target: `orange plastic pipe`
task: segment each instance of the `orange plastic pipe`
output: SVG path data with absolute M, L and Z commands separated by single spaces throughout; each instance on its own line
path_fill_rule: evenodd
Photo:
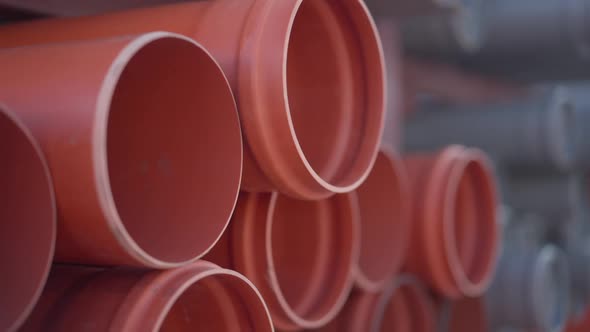
M 410 202 L 410 192 L 408 176 L 403 162 L 399 156 L 387 149 L 382 149 L 368 178 L 356 191 L 359 202 L 360 214 L 361 254 L 356 270 L 356 284 L 365 291 L 376 292 L 385 288 L 400 270 L 405 258 L 411 234 L 411 227 L 409 211 L 411 207 Z
M 405 162 L 409 173 L 412 193 L 413 211 L 413 234 L 406 264 L 407 270 L 419 276 L 440 294 L 452 298 L 481 295 L 488 287 L 495 269 L 499 235 L 496 216 L 497 201 L 494 176 L 489 161 L 481 151 L 457 146 L 450 146 L 438 152 L 408 155 Z
M 228 223 L 237 198 L 241 176 L 242 142 L 235 104 L 228 83 L 219 66 L 203 48 L 187 38 L 179 35 L 155 32 L 134 37 L 117 38 L 99 41 L 53 44 L 0 50 L 0 98 L 17 113 L 39 142 L 47 158 L 54 182 L 59 213 L 56 261 L 90 264 L 146 266 L 156 268 L 176 267 L 195 260 L 204 254 L 218 239 Z
M 209 331 L 231 331 L 244 330 L 267 332 L 273 331 L 268 311 L 260 294 L 249 280 L 234 271 L 224 269 L 205 261 L 199 261 L 179 268 L 163 271 L 138 270 L 119 268 L 103 270 L 84 267 L 64 266 L 55 266 L 48 281 L 47 286 L 37 306 L 22 328 L 22 332 L 51 331 L 62 332 L 79 331 L 93 332 L 114 331 L 168 331 L 185 332 L 198 330 Z
M 403 276 L 395 282 L 391 282 L 383 292 L 377 293 L 366 292 L 356 289 L 351 295 L 346 305 L 337 318 L 318 331 L 324 332 L 356 332 L 360 331 L 373 332 L 434 332 L 436 327 L 436 318 L 432 302 L 428 294 L 416 280 Z
M 290 331 L 319 328 L 334 318 L 342 308 L 353 285 L 354 279 L 353 269 L 359 257 L 359 236 L 358 232 L 359 212 L 358 204 L 354 193 L 338 195 L 319 201 L 296 200 L 277 193 L 241 193 L 231 225 L 220 241 L 207 257 L 211 261 L 230 267 L 242 273 L 256 285 L 267 302 L 275 327 L 279 330 Z
M 3 159 L 3 164 L 0 180 L 1 185 L 0 196 L 3 202 L 0 206 L 0 264 L 2 268 L 0 281 L 0 331 L 16 331 L 32 310 L 45 284 L 54 254 L 56 231 L 56 210 L 53 186 L 46 161 L 37 142 L 28 129 L 7 107 L 0 105 L 0 153 Z
M 374 23 L 362 0 L 238 0 L 219 0 L 203 2 L 194 2 L 115 13 L 101 16 L 50 20 L 0 27 L 0 47 L 103 37 L 160 30 L 184 34 L 203 44 L 221 64 L 231 83 L 236 96 L 247 146 L 244 167 L 243 189 L 249 191 L 278 191 L 302 199 L 321 199 L 336 193 L 349 192 L 359 186 L 367 176 L 376 157 L 382 132 L 385 109 L 385 78 L 382 50 Z
M 448 326 L 441 332 L 486 332 L 490 331 L 490 323 L 486 311 L 485 302 L 483 297 L 479 297 L 477 298 L 465 298 L 454 301 L 450 304 L 448 316 Z

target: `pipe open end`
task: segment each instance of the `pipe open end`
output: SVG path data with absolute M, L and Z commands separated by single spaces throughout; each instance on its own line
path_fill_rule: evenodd
M 361 251 L 357 275 L 357 284 L 362 288 L 369 291 L 378 291 L 389 284 L 399 270 L 404 259 L 411 234 L 411 226 L 409 218 L 410 198 L 407 175 L 403 163 L 393 155 L 382 151 L 378 155 L 376 162 L 368 178 L 356 191 L 359 202 L 360 214 Z
M 353 266 L 358 258 L 358 208 L 353 195 L 338 195 L 322 201 L 305 201 L 293 199 L 276 194 L 270 216 L 272 223 L 267 244 L 271 275 L 270 282 L 282 312 L 280 316 L 287 318 L 274 320 L 276 327 L 281 329 L 308 328 L 316 328 L 325 324 L 336 316 L 345 302 L 353 283 L 352 272 Z
M 199 330 L 208 331 L 234 331 L 245 330 L 271 332 L 273 329 L 269 314 L 262 298 L 251 283 L 244 278 L 235 274 L 224 273 L 220 272 L 203 278 L 189 285 L 175 301 L 167 312 L 158 330 L 163 332 L 170 331 L 178 332 Z
M 240 128 L 234 100 L 228 83 L 222 71 L 210 54 L 198 45 L 186 39 L 167 34 L 158 38 L 152 38 L 124 60 L 111 100 L 106 131 L 106 157 L 108 164 L 108 178 L 116 213 L 134 245 L 122 244 L 129 251 L 142 251 L 146 264 L 153 267 L 174 266 L 194 260 L 208 251 L 218 239 L 225 228 L 235 205 L 239 188 L 242 168 L 242 145 Z M 130 240 L 123 237 L 122 242 Z
M 7 109 L 0 105 L 0 153 L 3 159 L 3 170 L 0 176 L 1 189 L 0 196 L 3 202 L 0 206 L 0 265 L 2 269 L 0 281 L 0 331 L 14 331 L 21 325 L 32 310 L 39 297 L 46 282 L 54 253 L 56 230 L 56 214 L 54 193 L 49 171 L 40 149 L 30 133 Z
M 451 270 L 461 293 L 472 297 L 480 295 L 487 289 L 494 273 L 497 261 L 497 255 L 499 238 L 496 213 L 497 207 L 495 179 L 489 167 L 487 158 L 479 151 L 471 149 L 467 149 L 465 154 L 466 162 L 459 180 L 455 198 L 454 244 L 451 244 L 448 254 L 450 258 Z
M 303 0 L 295 11 L 287 45 L 285 89 L 288 117 L 292 125 L 291 130 L 299 156 L 310 175 L 329 192 L 347 192 L 359 186 L 367 175 L 375 159 L 380 140 L 385 112 L 384 101 L 385 76 L 382 51 L 374 24 L 365 6 L 358 1 L 323 1 Z

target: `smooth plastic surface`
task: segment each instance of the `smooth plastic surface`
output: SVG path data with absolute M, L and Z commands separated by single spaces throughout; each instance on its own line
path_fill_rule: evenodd
M 59 213 L 56 259 L 61 262 L 111 265 L 116 264 L 165 268 L 178 266 L 196 260 L 214 244 L 225 228 L 235 205 L 240 183 L 242 164 L 242 142 L 235 104 L 227 81 L 219 66 L 207 51 L 186 37 L 168 33 L 157 32 L 136 36 L 84 42 L 62 43 L 0 50 L 0 98 L 16 111 L 38 140 L 47 158 L 54 182 Z
M 0 276 L 0 331 L 16 331 L 32 310 L 45 284 L 54 255 L 56 232 L 56 211 L 53 187 L 48 167 L 38 144 L 28 129 L 8 108 L 0 104 L 0 153 L 3 159 L 3 164 L 0 180 L 1 185 L 0 196 L 3 202 L 0 209 L 0 265 L 2 269 Z
M 215 332 L 246 330 L 255 331 L 273 331 L 272 325 L 268 311 L 260 294 L 251 282 L 237 272 L 221 268 L 207 261 L 199 261 L 176 269 L 161 271 L 132 270 L 119 268 L 104 270 L 81 267 L 55 266 L 38 306 L 23 327 L 22 332 L 45 331 L 85 331 L 89 332 L 116 331 L 173 331 L 177 332 L 201 330 Z
M 423 112 L 417 112 L 407 123 L 405 134 L 405 144 L 407 149 L 412 151 L 427 150 L 441 147 L 448 144 L 463 144 L 480 148 L 507 165 L 520 168 L 532 167 L 563 171 L 571 170 L 576 164 L 576 152 L 575 140 L 577 121 L 573 103 L 566 88 L 558 86 L 509 101 L 466 106 L 426 104 Z
M 490 325 L 485 302 L 482 296 L 475 298 L 465 298 L 449 303 L 448 321 L 448 325 L 444 326 L 441 332 L 490 332 Z
M 355 332 L 359 331 L 374 332 L 435 332 L 436 318 L 431 298 L 424 288 L 413 277 L 402 276 L 394 282 L 390 282 L 386 288 L 381 293 L 373 293 L 356 290 L 352 293 L 346 305 L 339 315 L 332 322 L 318 330 L 322 332 Z
M 518 248 L 506 251 L 499 263 L 497 275 L 492 284 L 486 298 L 489 320 L 494 328 L 511 327 L 526 329 L 548 331 L 559 331 L 564 325 L 569 313 L 569 275 L 566 257 L 558 248 L 551 245 L 545 245 L 542 249 L 536 250 L 529 248 Z
M 422 15 L 432 13 L 452 11 L 460 5 L 461 0 L 416 0 L 412 1 L 398 0 L 366 0 L 367 4 L 371 10 L 372 14 L 378 16 L 386 16 L 400 18 L 411 17 L 417 15 Z
M 367 179 L 356 191 L 360 209 L 360 216 L 361 251 L 356 274 L 357 285 L 366 291 L 375 292 L 384 289 L 399 271 L 405 258 L 410 239 L 412 227 L 409 212 L 411 199 L 408 176 L 402 161 L 396 154 L 388 150 L 381 150 L 372 171 Z
M 480 151 L 459 146 L 451 146 L 434 153 L 415 154 L 406 156 L 405 161 L 410 177 L 413 204 L 412 217 L 414 227 L 406 264 L 408 271 L 416 274 L 442 295 L 452 298 L 479 295 L 486 290 L 494 273 L 500 236 L 496 224 L 496 204 L 495 179 L 488 160 Z
M 227 235 L 228 241 L 222 239 L 220 243 L 229 246 L 224 248 L 216 247 L 210 257 L 231 263 L 234 269 L 242 273 L 256 285 L 267 302 L 275 327 L 280 330 L 294 330 L 318 328 L 331 320 L 341 310 L 352 287 L 354 279 L 353 270 L 359 255 L 359 209 L 354 194 L 336 195 L 328 199 L 317 201 L 308 201 L 296 200 L 280 194 L 242 193 Z
M 590 42 L 587 31 L 588 13 L 585 0 L 497 0 L 493 1 L 483 1 L 483 5 L 476 8 L 471 27 L 467 32 L 481 31 L 478 50 L 467 49 L 460 43 L 450 43 L 447 35 L 441 33 L 439 29 L 421 28 L 421 39 L 426 41 L 413 54 L 427 55 L 436 62 L 445 62 L 457 64 L 468 70 L 487 76 L 529 82 L 549 81 L 560 82 L 568 80 L 587 80 L 590 74 L 587 68 L 590 63 Z M 437 14 L 435 20 L 450 23 L 451 19 L 443 14 Z
M 584 218 L 583 212 L 589 202 L 588 201 L 586 182 L 583 175 L 572 173 L 546 173 L 536 174 L 529 172 L 533 174 L 507 174 L 503 177 L 504 181 L 504 201 L 516 211 L 524 213 L 532 213 L 546 219 L 551 224 L 561 227 L 565 227 L 569 223 L 573 223 Z
M 43 42 L 93 38 L 160 30 L 176 32 L 189 36 L 205 46 L 221 64 L 230 81 L 237 100 L 246 142 L 243 187 L 247 191 L 279 191 L 302 199 L 321 199 L 333 194 L 352 191 L 361 184 L 368 174 L 376 157 L 383 128 L 386 85 L 382 50 L 375 25 L 363 2 L 358 0 L 329 0 L 325 1 L 303 0 L 262 0 L 252 1 L 219 0 L 204 2 L 195 2 L 135 10 L 94 17 L 42 21 L 0 28 L 0 46 L 6 47 Z
M 400 28 L 403 38 L 404 48 L 408 54 L 417 55 L 422 58 L 443 58 L 476 52 L 481 46 L 482 40 L 485 35 L 481 28 L 481 21 L 482 9 L 486 0 L 460 0 L 454 10 L 413 16 L 400 20 Z

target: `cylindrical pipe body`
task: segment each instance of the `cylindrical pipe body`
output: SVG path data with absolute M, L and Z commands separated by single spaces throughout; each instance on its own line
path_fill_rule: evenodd
M 398 0 L 365 0 L 373 15 L 380 17 L 393 17 L 397 18 L 410 17 L 417 15 L 421 15 L 435 12 L 446 12 L 454 9 L 460 5 L 460 0 L 416 0 L 412 1 Z
M 579 220 L 585 209 L 588 204 L 584 176 L 577 174 L 548 173 L 532 174 L 528 174 L 520 173 L 507 175 L 504 179 L 504 203 L 510 206 L 521 213 L 531 213 L 542 217 L 552 224 L 565 224 Z
M 323 332 L 356 332 L 360 331 L 373 332 L 435 332 L 436 318 L 432 299 L 423 286 L 413 276 L 401 275 L 385 289 L 379 293 L 371 293 L 358 290 L 353 291 L 346 305 L 337 317 L 325 326 L 317 330 Z
M 38 45 L 0 50 L 0 99 L 16 112 L 38 141 L 47 159 L 55 187 L 59 215 L 56 261 L 88 264 L 148 266 L 154 268 L 176 267 L 198 259 L 215 243 L 227 225 L 237 199 L 242 169 L 242 144 L 239 120 L 231 90 L 221 68 L 206 50 L 185 36 L 163 32 L 154 32 L 141 35 L 91 41 Z
M 359 259 L 360 243 L 359 225 L 360 215 L 356 193 L 335 195 L 327 199 L 315 201 L 298 200 L 278 193 L 248 193 L 242 192 L 230 226 L 218 244 L 206 258 L 216 263 L 223 264 L 243 274 L 253 282 L 267 302 L 275 327 L 280 330 L 289 331 L 318 328 L 332 320 L 344 306 L 355 280 L 355 267 Z
M 162 271 L 138 270 L 117 268 L 105 270 L 85 267 L 63 266 L 56 265 L 52 271 L 46 288 L 36 308 L 23 327 L 22 332 L 53 331 L 59 332 L 82 331 L 93 332 L 114 331 L 188 331 L 200 330 L 213 331 L 227 331 L 245 329 L 253 331 L 273 331 L 272 325 L 268 311 L 260 294 L 249 280 L 235 271 L 227 270 L 205 261 L 199 261 L 179 268 Z
M 454 63 L 487 75 L 523 81 L 556 81 L 584 79 L 590 77 L 590 71 L 585 69 L 590 62 L 590 29 L 588 23 L 588 3 L 584 0 L 525 0 L 519 1 L 505 0 L 483 1 L 481 6 L 475 8 L 476 14 L 472 15 L 474 27 L 465 31 L 479 31 L 478 48 L 470 48 L 457 41 L 461 35 L 458 31 L 442 35 L 434 29 L 421 29 L 423 44 L 418 48 L 409 43 L 413 54 L 439 61 Z M 434 21 L 443 26 L 452 26 L 457 19 L 451 15 L 438 14 L 428 20 L 432 26 Z
M 410 239 L 412 228 L 410 217 L 411 199 L 408 176 L 403 161 L 394 152 L 382 148 L 378 156 L 372 171 L 366 181 L 355 191 L 358 198 L 360 213 L 360 257 L 356 269 L 356 284 L 365 291 L 376 292 L 385 288 L 399 271 L 405 258 Z
M 29 130 L 13 112 L 5 106 L 0 104 L 0 155 L 2 155 L 2 171 L 0 175 L 0 197 L 2 201 L 0 208 L 0 264 L 2 268 L 0 281 L 0 331 L 16 331 L 33 309 L 44 287 L 54 257 L 56 234 L 56 223 L 57 213 L 51 176 L 44 156 L 39 145 Z
M 462 144 L 480 148 L 498 160 L 511 166 L 522 167 L 548 167 L 561 170 L 569 170 L 574 168 L 576 151 L 574 141 L 576 121 L 573 106 L 566 90 L 559 87 L 529 97 L 508 102 L 496 103 L 477 106 L 427 105 L 425 110 L 418 112 L 408 120 L 405 133 L 405 147 L 411 151 L 435 149 L 448 144 Z
M 500 260 L 497 274 L 486 296 L 486 300 L 490 322 L 494 328 L 509 327 L 547 331 L 556 331 L 564 324 L 568 314 L 569 294 L 569 276 L 567 262 L 561 250 L 551 245 L 547 245 L 540 250 L 524 247 L 507 248 Z
M 46 20 L 0 27 L 0 47 L 5 47 L 124 35 L 160 30 L 183 34 L 201 43 L 219 61 L 231 84 L 237 101 L 241 124 L 246 142 L 242 188 L 247 191 L 262 192 L 278 191 L 300 199 L 321 199 L 336 193 L 350 192 L 360 185 L 368 174 L 376 157 L 383 129 L 386 87 L 382 49 L 375 24 L 362 0 L 301 1 L 297 0 L 245 0 L 218 0 L 184 3 L 112 13 L 100 16 Z
M 480 16 L 482 13 L 483 0 L 462 0 L 460 4 L 454 10 L 441 13 L 433 13 L 424 15 L 409 17 L 400 21 L 402 38 L 405 50 L 410 54 L 419 56 L 425 58 L 435 58 L 452 59 L 465 53 L 474 53 L 480 48 L 482 43 Z
M 497 205 L 494 174 L 490 168 L 489 160 L 480 151 L 459 146 L 451 146 L 434 153 L 411 154 L 404 157 L 410 178 L 413 208 L 411 213 L 413 224 L 412 238 L 406 261 L 407 270 L 419 276 L 435 290 L 446 297 L 454 298 L 479 295 L 487 289 L 495 268 L 499 237 L 496 216 Z

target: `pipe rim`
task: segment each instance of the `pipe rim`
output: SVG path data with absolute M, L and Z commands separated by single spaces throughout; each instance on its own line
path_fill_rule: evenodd
M 208 278 L 219 278 L 231 282 L 231 291 L 236 293 L 243 291 L 248 293 L 250 306 L 255 299 L 257 307 L 249 307 L 244 309 L 250 317 L 253 312 L 259 315 L 252 320 L 252 324 L 256 324 L 257 330 L 264 325 L 263 331 L 273 331 L 270 314 L 261 294 L 251 281 L 238 272 L 220 267 L 207 261 L 199 261 L 173 270 L 149 272 L 141 278 L 139 282 L 132 288 L 129 294 L 122 304 L 113 320 L 111 327 L 113 330 L 128 331 L 159 331 L 174 305 L 191 287 Z M 228 294 L 228 296 L 238 297 L 240 301 L 244 301 L 239 294 Z M 257 321 L 265 316 L 266 323 Z M 152 315 L 155 311 L 158 315 Z M 238 292 L 237 287 L 241 288 Z
M 283 288 L 275 269 L 275 262 L 272 249 L 272 230 L 273 218 L 280 193 L 273 193 L 266 218 L 267 222 L 265 238 L 266 248 L 266 258 L 268 263 L 267 280 L 282 311 L 274 322 L 278 329 L 292 330 L 302 328 L 311 329 L 318 328 L 333 320 L 344 306 L 354 284 L 353 268 L 358 259 L 360 251 L 360 245 L 358 237 L 359 221 L 359 212 L 358 203 L 353 193 L 335 196 L 326 200 L 326 204 L 335 205 L 343 205 L 348 211 L 344 214 L 351 217 L 331 221 L 340 228 L 346 220 L 348 224 L 346 232 L 350 232 L 351 238 L 343 240 L 348 249 L 331 254 L 336 258 L 332 262 L 337 260 L 340 267 L 347 267 L 348 273 L 342 280 L 326 279 L 328 264 L 323 264 L 324 271 L 315 274 L 323 278 L 323 283 L 317 284 L 325 287 L 321 290 L 330 289 L 332 300 L 326 302 L 327 295 L 319 301 L 316 294 L 316 309 L 306 316 L 314 315 L 319 317 L 314 318 L 306 317 L 296 312 L 295 308 L 289 303 L 282 289 Z M 321 316 L 317 314 L 318 301 L 322 312 Z M 283 323 L 280 316 L 284 316 L 287 320 Z M 324 255 L 326 262 L 329 258 Z
M 446 197 L 448 202 L 444 206 L 455 206 L 451 203 L 457 198 L 460 182 L 465 176 L 469 166 L 475 166 L 480 173 L 479 179 L 484 183 L 474 188 L 475 199 L 481 204 L 475 208 L 481 211 L 481 207 L 488 210 L 485 214 L 485 218 L 478 217 L 474 220 L 475 234 L 485 234 L 486 241 L 482 247 L 481 243 L 475 249 L 476 253 L 483 252 L 473 259 L 471 265 L 465 266 L 461 263 L 455 236 L 455 222 L 451 222 L 455 217 L 452 210 L 448 210 L 446 218 L 448 227 L 443 227 L 445 240 L 444 242 L 451 273 L 461 292 L 466 296 L 473 297 L 481 295 L 488 287 L 492 280 L 497 262 L 499 235 L 496 212 L 496 196 L 495 181 L 491 167 L 491 162 L 484 153 L 477 149 L 468 148 L 464 150 L 464 158 L 455 170 L 457 179 L 450 182 L 454 185 L 448 187 Z M 471 279 L 473 273 L 482 274 L 475 281 Z M 474 267 L 472 263 L 480 265 Z M 471 182 L 472 187 L 477 185 Z M 486 230 L 481 230 L 483 225 Z M 482 195 L 486 196 L 481 199 Z
M 571 95 L 568 89 L 562 86 L 558 86 L 549 91 L 547 98 L 546 112 L 543 120 L 547 133 L 548 145 L 550 156 L 555 163 L 560 169 L 569 170 L 573 168 L 578 160 L 578 154 L 576 140 L 577 125 L 576 114 L 576 108 Z
M 455 169 L 461 166 L 460 161 L 465 149 L 461 146 L 453 145 L 445 148 L 436 155 L 426 181 L 424 204 L 426 206 L 423 217 L 422 238 L 422 246 L 424 246 L 424 252 L 427 263 L 426 272 L 436 289 L 450 297 L 456 297 L 460 295 L 460 291 L 453 282 L 452 277 L 451 265 L 444 262 L 448 260 L 448 250 L 443 242 L 446 240 L 443 228 L 454 220 L 449 214 L 449 209 L 445 208 L 448 204 L 449 200 L 448 196 L 451 189 L 455 189 L 457 185 L 450 185 L 451 179 L 450 173 L 454 173 L 453 177 L 456 183 L 458 179 Z M 429 227 L 426 225 L 434 225 Z
M 426 225 L 434 225 L 430 227 L 422 227 L 422 233 L 424 251 L 428 265 L 425 271 L 436 289 L 449 297 L 454 298 L 464 295 L 474 296 L 478 295 L 486 289 L 490 282 L 495 268 L 499 233 L 496 221 L 496 206 L 491 206 L 495 201 L 495 187 L 489 166 L 489 161 L 485 155 L 478 150 L 456 145 L 451 145 L 438 152 L 433 161 L 433 165 L 427 178 L 424 200 L 426 206 L 422 222 Z M 482 232 L 481 226 L 486 224 L 489 241 L 485 244 L 484 253 L 487 257 L 484 262 L 478 262 L 477 257 L 470 260 L 476 263 L 481 275 L 476 282 L 470 280 L 470 273 L 474 266 L 464 266 L 461 260 L 455 232 L 457 220 L 455 216 L 456 202 L 459 197 L 459 187 L 462 181 L 471 179 L 466 177 L 469 165 L 475 165 L 480 173 L 480 177 L 484 182 L 486 198 L 480 202 L 489 209 L 485 213 L 490 216 L 484 224 L 475 219 L 467 222 L 473 224 L 471 238 Z M 477 203 L 480 192 L 472 203 Z M 467 185 L 474 186 L 473 179 Z M 478 251 L 482 250 L 482 246 L 478 246 Z
M 569 311 L 569 276 L 566 258 L 561 250 L 553 245 L 546 245 L 540 251 L 536 257 L 532 271 L 531 294 L 532 313 L 535 326 L 550 331 L 560 331 L 567 322 Z M 557 302 L 551 304 L 552 312 L 546 312 L 547 299 L 542 291 L 548 283 L 551 283 L 547 286 L 557 286 L 556 288 L 548 290 Z
M 290 0 L 281 2 L 282 7 L 272 1 L 260 2 L 262 14 L 255 19 L 249 18 L 245 30 L 246 34 L 259 37 L 256 45 L 247 45 L 251 48 L 243 48 L 240 66 L 239 97 L 242 107 L 248 107 L 253 114 L 242 118 L 246 137 L 258 163 L 269 178 L 278 187 L 280 192 L 303 199 L 321 199 L 336 193 L 346 193 L 355 189 L 363 183 L 370 171 L 376 158 L 384 125 L 386 94 L 387 90 L 383 51 L 376 26 L 366 6 L 362 1 L 352 0 L 336 2 L 340 7 L 333 9 L 337 5 L 324 4 L 331 7 L 330 14 L 337 17 L 332 19 L 348 19 L 353 28 L 338 26 L 338 33 L 351 37 L 361 46 L 364 61 L 362 65 L 363 76 L 371 78 L 365 80 L 372 83 L 373 88 L 366 88 L 362 99 L 367 110 L 362 112 L 366 123 L 362 134 L 355 130 L 352 137 L 361 136 L 356 145 L 358 152 L 346 170 L 343 164 L 338 166 L 332 177 L 338 177 L 339 181 L 324 179 L 311 164 L 297 135 L 287 94 L 287 60 L 291 34 L 298 11 L 303 3 L 310 0 Z M 266 45 L 282 45 L 283 52 L 280 58 L 280 73 L 276 73 L 268 66 L 263 65 L 265 58 L 258 53 Z M 278 89 L 272 82 L 281 81 L 281 93 L 274 93 L 281 96 L 281 101 L 274 100 L 269 101 L 268 90 Z M 274 35 L 264 35 L 262 29 L 266 24 L 274 26 L 274 30 L 283 31 Z M 289 132 L 289 138 L 283 137 L 278 145 L 270 138 L 283 136 Z M 279 22 L 267 22 L 274 17 L 283 19 L 287 11 L 289 18 Z M 350 47 L 351 42 L 338 37 L 342 47 Z M 339 149 L 351 150 L 352 144 Z M 338 16 L 340 10 L 345 17 Z M 276 112 L 278 104 L 281 111 Z M 342 154 L 351 152 L 342 150 Z M 329 152 L 334 152 L 335 146 Z M 266 109 L 274 110 L 269 113 Z M 348 55 L 348 62 L 352 55 Z M 253 67 L 252 56 L 255 62 Z
M 202 46 L 186 36 L 174 33 L 157 31 L 143 34 L 131 40 L 119 53 L 106 74 L 97 99 L 96 111 L 92 136 L 92 154 L 96 192 L 103 215 L 114 236 L 121 247 L 137 262 L 144 266 L 155 268 L 173 268 L 196 261 L 207 253 L 217 242 L 227 227 L 233 211 L 236 205 L 239 191 L 239 185 L 241 181 L 242 165 L 240 168 L 237 187 L 235 191 L 235 197 L 223 227 L 212 243 L 204 250 L 196 254 L 191 258 L 175 262 L 159 259 L 142 248 L 134 239 L 128 231 L 118 212 L 110 182 L 107 145 L 108 124 L 111 102 L 117 87 L 117 83 L 127 65 L 143 47 L 159 40 L 168 39 L 177 39 L 192 44 L 201 52 L 208 56 L 212 64 L 217 68 L 227 87 L 231 91 L 229 84 L 220 66 L 209 52 Z M 239 149 L 243 155 L 243 148 Z
M 48 248 L 46 249 L 47 258 L 42 272 L 38 279 L 35 292 L 31 295 L 24 308 L 20 310 L 20 314 L 5 325 L 0 326 L 0 329 L 5 328 L 8 332 L 17 330 L 23 325 L 27 318 L 32 312 L 36 303 L 40 298 L 49 275 L 56 247 L 57 221 L 57 209 L 56 200 L 51 173 L 41 147 L 28 128 L 16 115 L 11 112 L 9 107 L 0 102 L 0 118 L 3 117 L 15 127 L 18 133 L 24 137 L 39 163 L 45 178 L 48 191 L 47 192 L 51 210 L 50 222 L 51 222 Z

